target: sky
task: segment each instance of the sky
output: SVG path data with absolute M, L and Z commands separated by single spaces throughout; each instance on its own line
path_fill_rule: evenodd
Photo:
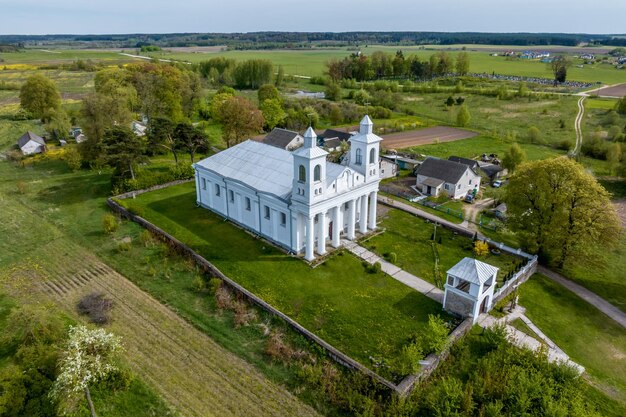
M 315 0 L 307 2 L 296 0 L 0 0 L 0 34 L 104 34 L 127 33 L 221 32 L 286 31 L 317 32 L 372 31 L 513 32 L 615 33 L 626 33 L 626 0 L 384 0 Z

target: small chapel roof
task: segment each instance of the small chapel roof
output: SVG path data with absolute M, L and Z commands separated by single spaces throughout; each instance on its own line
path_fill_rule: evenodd
M 466 257 L 446 272 L 447 274 L 468 282 L 476 284 L 483 284 L 498 272 L 498 268 L 475 259 Z

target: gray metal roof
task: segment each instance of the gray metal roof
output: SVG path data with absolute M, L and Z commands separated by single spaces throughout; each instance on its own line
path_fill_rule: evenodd
M 18 146 L 21 148 L 25 145 L 31 140 L 42 145 L 45 145 L 45 140 L 41 137 L 33 133 L 33 132 L 28 131 L 18 139 Z
M 273 146 L 285 149 L 291 141 L 300 136 L 298 132 L 288 130 L 280 128 L 275 128 L 261 141 L 264 143 Z
M 293 170 L 293 158 L 290 151 L 258 142 L 248 140 L 237 145 L 227 149 L 198 162 L 196 165 L 213 171 L 224 177 L 239 181 L 259 191 L 275 195 L 285 200 L 289 199 L 292 190 Z
M 448 183 L 455 184 L 460 180 L 466 171 L 466 170 L 470 169 L 466 164 L 430 157 L 429 156 L 416 170 L 416 175 L 421 175 L 442 180 Z
M 328 141 L 333 139 L 346 140 L 350 139 L 353 135 L 352 133 L 345 131 L 338 130 L 334 129 L 327 129 L 318 136 Z
M 498 272 L 499 268 L 493 266 L 475 259 L 469 258 L 466 257 L 446 272 L 451 275 L 465 281 L 476 284 L 483 284 Z
M 478 165 L 478 161 L 462 157 L 455 156 L 451 156 L 447 159 L 454 162 L 456 162 L 461 163 L 466 165 L 473 169 L 477 168 L 479 164 Z

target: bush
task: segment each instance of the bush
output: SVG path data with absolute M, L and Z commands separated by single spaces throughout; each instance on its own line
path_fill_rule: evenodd
M 448 327 L 442 318 L 438 316 L 429 315 L 427 329 L 422 336 L 422 346 L 425 352 L 431 352 L 440 353 L 447 347 L 448 341 L 448 337 L 449 331 Z
M 366 268 L 367 272 L 371 274 L 375 274 L 381 271 L 382 267 L 381 263 L 380 262 L 376 262 L 373 264 L 367 264 Z
M 388 259 L 390 263 L 395 264 L 397 261 L 397 254 L 394 252 L 390 252 L 388 256 Z
M 145 230 L 140 234 L 139 239 L 140 241 L 144 247 L 149 247 L 153 245 L 155 241 L 155 238 L 149 230 Z
M 103 293 L 98 293 L 94 292 L 87 295 L 82 298 L 77 305 L 77 310 L 80 315 L 87 315 L 92 323 L 99 324 L 105 324 L 109 322 L 109 318 L 108 314 L 113 304 L 111 300 L 106 298 Z
M 567 139 L 563 139 L 563 140 L 559 142 L 556 146 L 557 149 L 568 151 L 572 149 L 573 148 L 573 144 L 571 140 Z
M 80 169 L 82 162 L 80 154 L 75 147 L 66 148 L 63 158 L 71 171 L 77 171 Z
M 474 245 L 474 252 L 476 256 L 485 256 L 490 253 L 489 252 L 489 246 L 487 242 L 483 241 L 477 240 Z
M 218 293 L 217 292 L 221 287 L 223 283 L 221 279 L 217 278 L 214 277 L 209 280 L 208 285 L 209 292 L 214 295 Z
M 130 241 L 123 241 L 119 243 L 118 242 L 117 249 L 120 252 L 127 252 L 131 250 L 132 246 Z
M 423 350 L 419 343 L 413 341 L 413 343 L 406 345 L 402 348 L 402 352 L 397 360 L 397 368 L 400 373 L 404 375 L 416 374 L 420 371 L 421 367 L 420 362 L 424 357 Z
M 243 326 L 247 326 L 251 322 L 257 319 L 256 311 L 252 309 L 249 309 L 246 303 L 242 301 L 238 301 L 234 303 L 233 308 L 235 314 L 234 319 L 234 323 L 236 328 Z
M 226 288 L 224 286 L 220 286 L 215 292 L 215 296 L 216 304 L 219 309 L 227 309 L 232 307 L 232 295 L 230 291 Z
M 119 226 L 118 218 L 115 216 L 111 214 L 105 214 L 102 219 L 102 223 L 103 229 L 107 234 L 111 234 L 115 232 L 118 228 Z
M 274 360 L 275 359 L 286 362 L 289 362 L 292 358 L 295 350 L 284 341 L 283 334 L 279 332 L 273 332 L 267 340 L 265 347 L 265 354 Z
M 534 144 L 537 143 L 541 143 L 541 133 L 539 129 L 535 126 L 531 126 L 528 130 L 527 135 L 529 141 Z
M 199 293 L 203 292 L 206 288 L 206 284 L 205 280 L 201 277 L 200 276 L 196 276 L 193 280 L 191 286 L 194 291 Z

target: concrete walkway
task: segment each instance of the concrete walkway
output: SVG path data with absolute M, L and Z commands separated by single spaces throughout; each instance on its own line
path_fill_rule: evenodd
M 571 360 L 568 355 L 564 352 L 532 323 L 524 314 L 523 308 L 518 307 L 513 312 L 506 316 L 499 319 L 487 314 L 481 314 L 478 320 L 478 325 L 484 328 L 491 328 L 500 325 L 504 325 L 509 339 L 513 344 L 519 347 L 537 351 L 543 348 L 547 348 L 547 358 L 549 362 L 556 363 L 561 363 L 573 367 L 581 374 L 585 371 L 585 368 Z M 517 329 L 508 323 L 519 317 L 526 324 L 542 339 L 541 341 Z
M 352 253 L 363 260 L 371 264 L 380 262 L 382 271 L 398 281 L 410 287 L 432 299 L 440 303 L 443 303 L 443 296 L 444 292 L 432 284 L 399 268 L 395 265 L 386 261 L 374 253 L 352 241 L 344 240 L 341 243 Z
M 548 269 L 542 266 L 538 266 L 538 272 L 542 274 L 561 285 L 573 292 L 581 298 L 594 306 L 599 310 L 615 321 L 623 327 L 626 328 L 626 313 L 625 313 L 596 294 L 576 283 L 555 272 Z

